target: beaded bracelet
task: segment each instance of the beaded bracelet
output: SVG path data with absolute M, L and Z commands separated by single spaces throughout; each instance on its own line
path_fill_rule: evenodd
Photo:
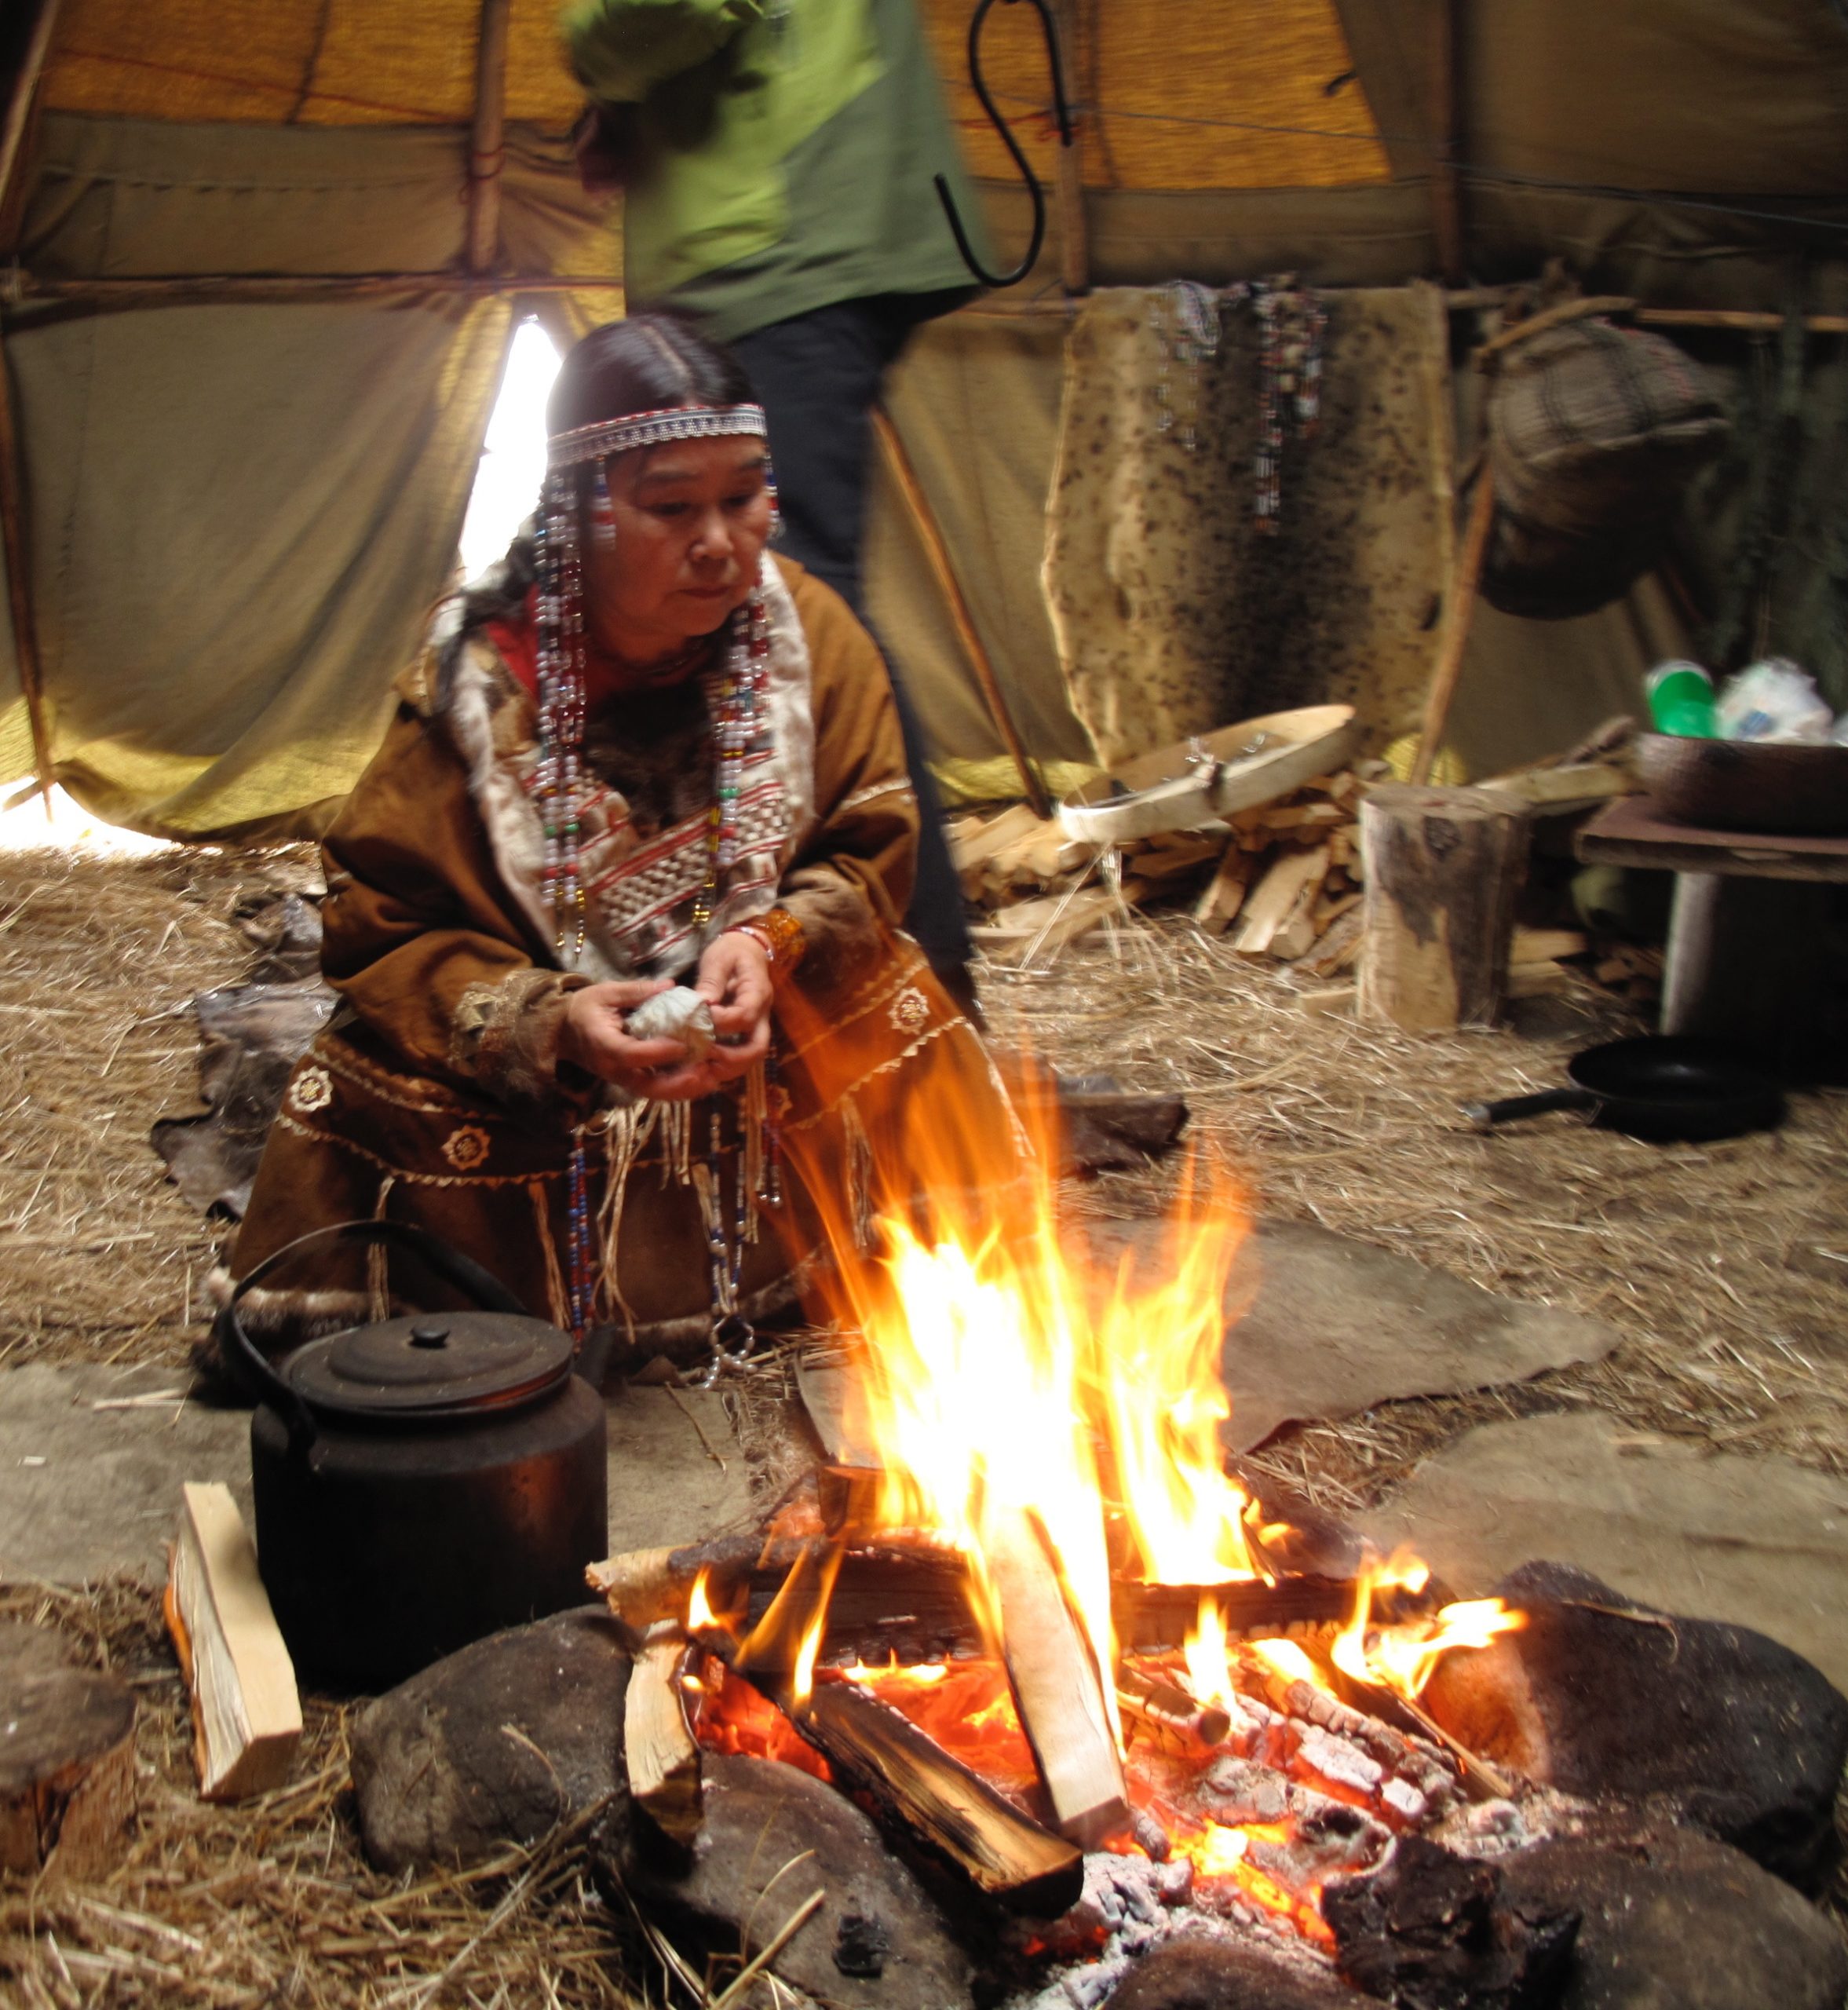
M 792 969 L 801 959 L 807 947 L 801 923 L 786 910 L 777 907 L 759 916 L 736 925 L 726 932 L 745 934 L 758 945 L 772 968 Z

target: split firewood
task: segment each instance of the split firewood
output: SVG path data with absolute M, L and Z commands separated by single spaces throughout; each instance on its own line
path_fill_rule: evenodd
M 1324 933 L 1306 954 L 1298 959 L 1294 967 L 1312 978 L 1328 978 L 1353 965 L 1359 958 L 1363 941 L 1363 917 L 1359 908 L 1349 908 L 1334 919 Z
M 1287 916 L 1271 938 L 1268 952 L 1278 961 L 1291 961 L 1309 952 L 1323 932 L 1317 923 L 1315 911 L 1318 902 L 1319 888 L 1313 883 L 1304 886 Z
M 1512 795 L 1537 812 L 1558 813 L 1634 792 L 1637 781 L 1627 769 L 1606 762 L 1594 762 L 1578 766 L 1528 769 L 1499 777 L 1481 785 Z
M 1353 821 L 1348 812 L 1335 802 L 1324 801 L 1272 808 L 1264 816 L 1264 827 L 1276 833 L 1290 832 L 1298 835 L 1327 832 Z
M 1012 844 L 1030 841 L 1041 828 L 1041 821 L 1028 805 L 1019 804 L 1004 810 L 967 837 L 959 834 L 951 839 L 951 857 L 966 898 L 979 900 L 985 871 L 989 861 Z
M 1312 901 L 1329 868 L 1329 849 L 1324 844 L 1306 851 L 1285 853 L 1275 861 L 1247 900 L 1233 947 L 1240 955 L 1255 956 L 1269 952 L 1273 941 L 1303 901 Z
M 1043 1530 L 1029 1515 L 1021 1513 L 994 1517 L 984 1540 L 984 1554 L 999 1617 L 1003 1654 L 1020 1722 L 1034 1752 L 1060 1833 L 1089 1848 L 1127 1825 L 1128 1806 L 1121 1764 L 1105 1704 L 1101 1676 L 1091 1646 L 1066 1600 Z
M 1199 1703 L 1178 1681 L 1153 1676 L 1126 1663 L 1119 1668 L 1115 1682 L 1121 1714 L 1149 1730 L 1170 1749 L 1185 1752 L 1204 1751 L 1223 1744 L 1232 1727 L 1229 1714 L 1221 1707 Z
M 1238 915 L 1247 893 L 1253 872 L 1251 856 L 1241 850 L 1235 841 L 1223 852 L 1218 868 L 1194 909 L 1194 919 L 1204 932 L 1216 935 L 1223 934 Z
M 42 1629 L 19 1624 L 0 1628 L 0 1870 L 34 1878 L 49 1869 L 78 1880 L 105 1876 L 125 1851 L 137 1801 L 134 1733 L 137 1706 L 133 1691 L 113 1676 L 65 1665 L 55 1639 Z
M 165 1613 L 192 1698 L 195 1765 L 205 1800 L 234 1801 L 278 1787 L 286 1780 L 302 1735 L 303 1724 L 294 1667 L 259 1574 L 257 1556 L 229 1489 L 221 1484 L 186 1484 L 164 1602 Z
M 853 1682 L 824 1679 L 791 1712 L 801 1730 L 886 1813 L 930 1842 L 962 1869 L 977 1888 L 1012 1910 L 1036 1916 L 1056 1916 L 1076 1901 L 1083 1886 L 1083 1858 L 1072 1843 L 1051 1834 L 943 1749 L 901 1714 Z M 772 1698 L 790 1709 L 791 1701 L 772 1691 Z
M 1138 850 L 1133 853 L 1135 876 L 1159 886 L 1194 872 L 1225 854 L 1230 847 L 1225 833 L 1217 835 L 1192 838 L 1187 843 Z
M 688 1723 L 683 1685 L 691 1646 L 682 1628 L 674 1621 L 663 1621 L 649 1629 L 631 1664 L 624 1708 L 624 1760 L 630 1797 L 669 1837 L 689 1846 L 699 1833 L 703 1814 L 699 1751 Z
M 1580 931 L 1561 929 L 1536 929 L 1517 926 L 1513 931 L 1510 952 L 1510 964 L 1535 964 L 1558 960 L 1583 954 L 1588 948 L 1587 937 Z
M 1504 998 L 1515 1000 L 1544 996 L 1570 996 L 1578 987 L 1578 981 L 1571 971 L 1557 962 L 1510 963 L 1503 989 Z

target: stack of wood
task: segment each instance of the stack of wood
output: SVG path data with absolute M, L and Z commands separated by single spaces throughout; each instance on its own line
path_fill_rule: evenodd
M 1187 904 L 1203 930 L 1225 937 L 1236 954 L 1288 967 L 1308 980 L 1301 1002 L 1309 1012 L 1345 1011 L 1353 1005 L 1365 937 L 1360 803 L 1388 775 L 1383 762 L 1368 761 L 1320 777 L 1270 802 L 1235 812 L 1222 823 L 1130 839 L 1116 848 L 1112 887 L 1104 869 L 1107 855 L 1022 805 L 951 820 L 950 847 L 966 897 L 989 916 L 971 931 L 976 945 L 992 958 L 1018 961 L 1047 956 L 1130 908 Z M 1483 784 L 1538 822 L 1569 821 L 1635 784 L 1620 740 L 1630 722 L 1616 720 L 1570 752 Z M 1653 989 L 1648 952 L 1614 952 L 1594 962 L 1585 937 L 1572 930 L 1516 929 L 1499 999 L 1567 992 L 1591 977 L 1637 1000 Z
M 1057 822 L 1039 820 L 1026 805 L 952 821 L 950 846 L 966 897 L 994 915 L 973 931 L 977 945 L 993 956 L 1017 957 L 1050 951 L 1091 930 L 1123 904 L 1140 907 L 1186 899 L 1203 928 L 1218 935 L 1234 928 L 1231 945 L 1240 954 L 1300 964 L 1309 975 L 1326 976 L 1346 967 L 1358 949 L 1358 919 L 1338 928 L 1360 901 L 1357 807 L 1365 784 L 1353 770 L 1342 770 L 1207 828 L 1156 833 L 1121 845 L 1119 892 L 1103 883 L 1097 847 L 1068 838 Z

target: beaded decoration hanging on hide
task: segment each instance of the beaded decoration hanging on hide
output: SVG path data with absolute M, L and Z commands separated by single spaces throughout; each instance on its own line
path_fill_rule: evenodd
M 726 407 L 688 407 L 638 414 L 552 436 L 539 515 L 538 600 L 538 753 L 531 791 L 543 833 L 541 886 L 561 968 L 575 970 L 584 951 L 588 915 L 580 858 L 584 792 L 585 627 L 579 466 L 594 462 L 590 500 L 593 535 L 613 543 L 615 528 L 603 465 L 613 454 L 685 439 L 766 434 L 761 407 L 745 404 Z M 715 745 L 714 795 L 707 818 L 706 878 L 693 903 L 694 925 L 703 930 L 716 911 L 739 847 L 739 812 L 745 757 L 761 725 L 770 644 L 768 613 L 756 590 L 731 617 L 721 663 L 703 678 Z M 741 1156 L 729 1248 L 722 1209 L 707 1205 L 712 1274 L 714 1371 L 742 1358 L 754 1336 L 737 1312 L 737 1287 L 751 1195 L 744 1159 L 757 1160 L 756 1201 L 773 1206 L 781 1201 L 779 1141 L 758 1096 L 748 1116 L 763 1127 L 761 1147 Z M 575 1129 L 568 1175 L 568 1307 L 572 1330 L 580 1346 L 594 1316 L 596 1293 L 585 1126 Z M 702 1190 L 716 1198 L 722 1183 L 716 1113 Z M 774 1054 L 765 1069 L 774 1080 Z
M 1257 529 L 1273 536 L 1280 529 L 1283 457 L 1286 428 L 1293 418 L 1296 437 L 1312 439 L 1319 424 L 1321 373 L 1327 310 L 1313 291 L 1295 287 L 1293 274 L 1255 283 L 1251 289 L 1260 327 L 1258 442 L 1255 458 Z

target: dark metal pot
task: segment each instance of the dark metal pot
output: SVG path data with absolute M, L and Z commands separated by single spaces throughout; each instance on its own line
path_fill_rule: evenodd
M 290 1651 L 303 1671 L 332 1686 L 369 1691 L 387 1687 L 485 1634 L 585 1602 L 584 1571 L 607 1548 L 606 1425 L 601 1396 L 573 1370 L 572 1341 L 559 1328 L 532 1317 L 491 1274 L 422 1230 L 382 1220 L 316 1230 L 277 1252 L 246 1276 L 217 1321 L 220 1352 L 254 1387 L 251 1452 L 260 1570 Z M 252 1342 L 237 1313 L 243 1296 L 300 1252 L 330 1242 L 392 1244 L 413 1252 L 436 1275 L 487 1309 L 396 1317 L 312 1340 L 272 1366 Z

